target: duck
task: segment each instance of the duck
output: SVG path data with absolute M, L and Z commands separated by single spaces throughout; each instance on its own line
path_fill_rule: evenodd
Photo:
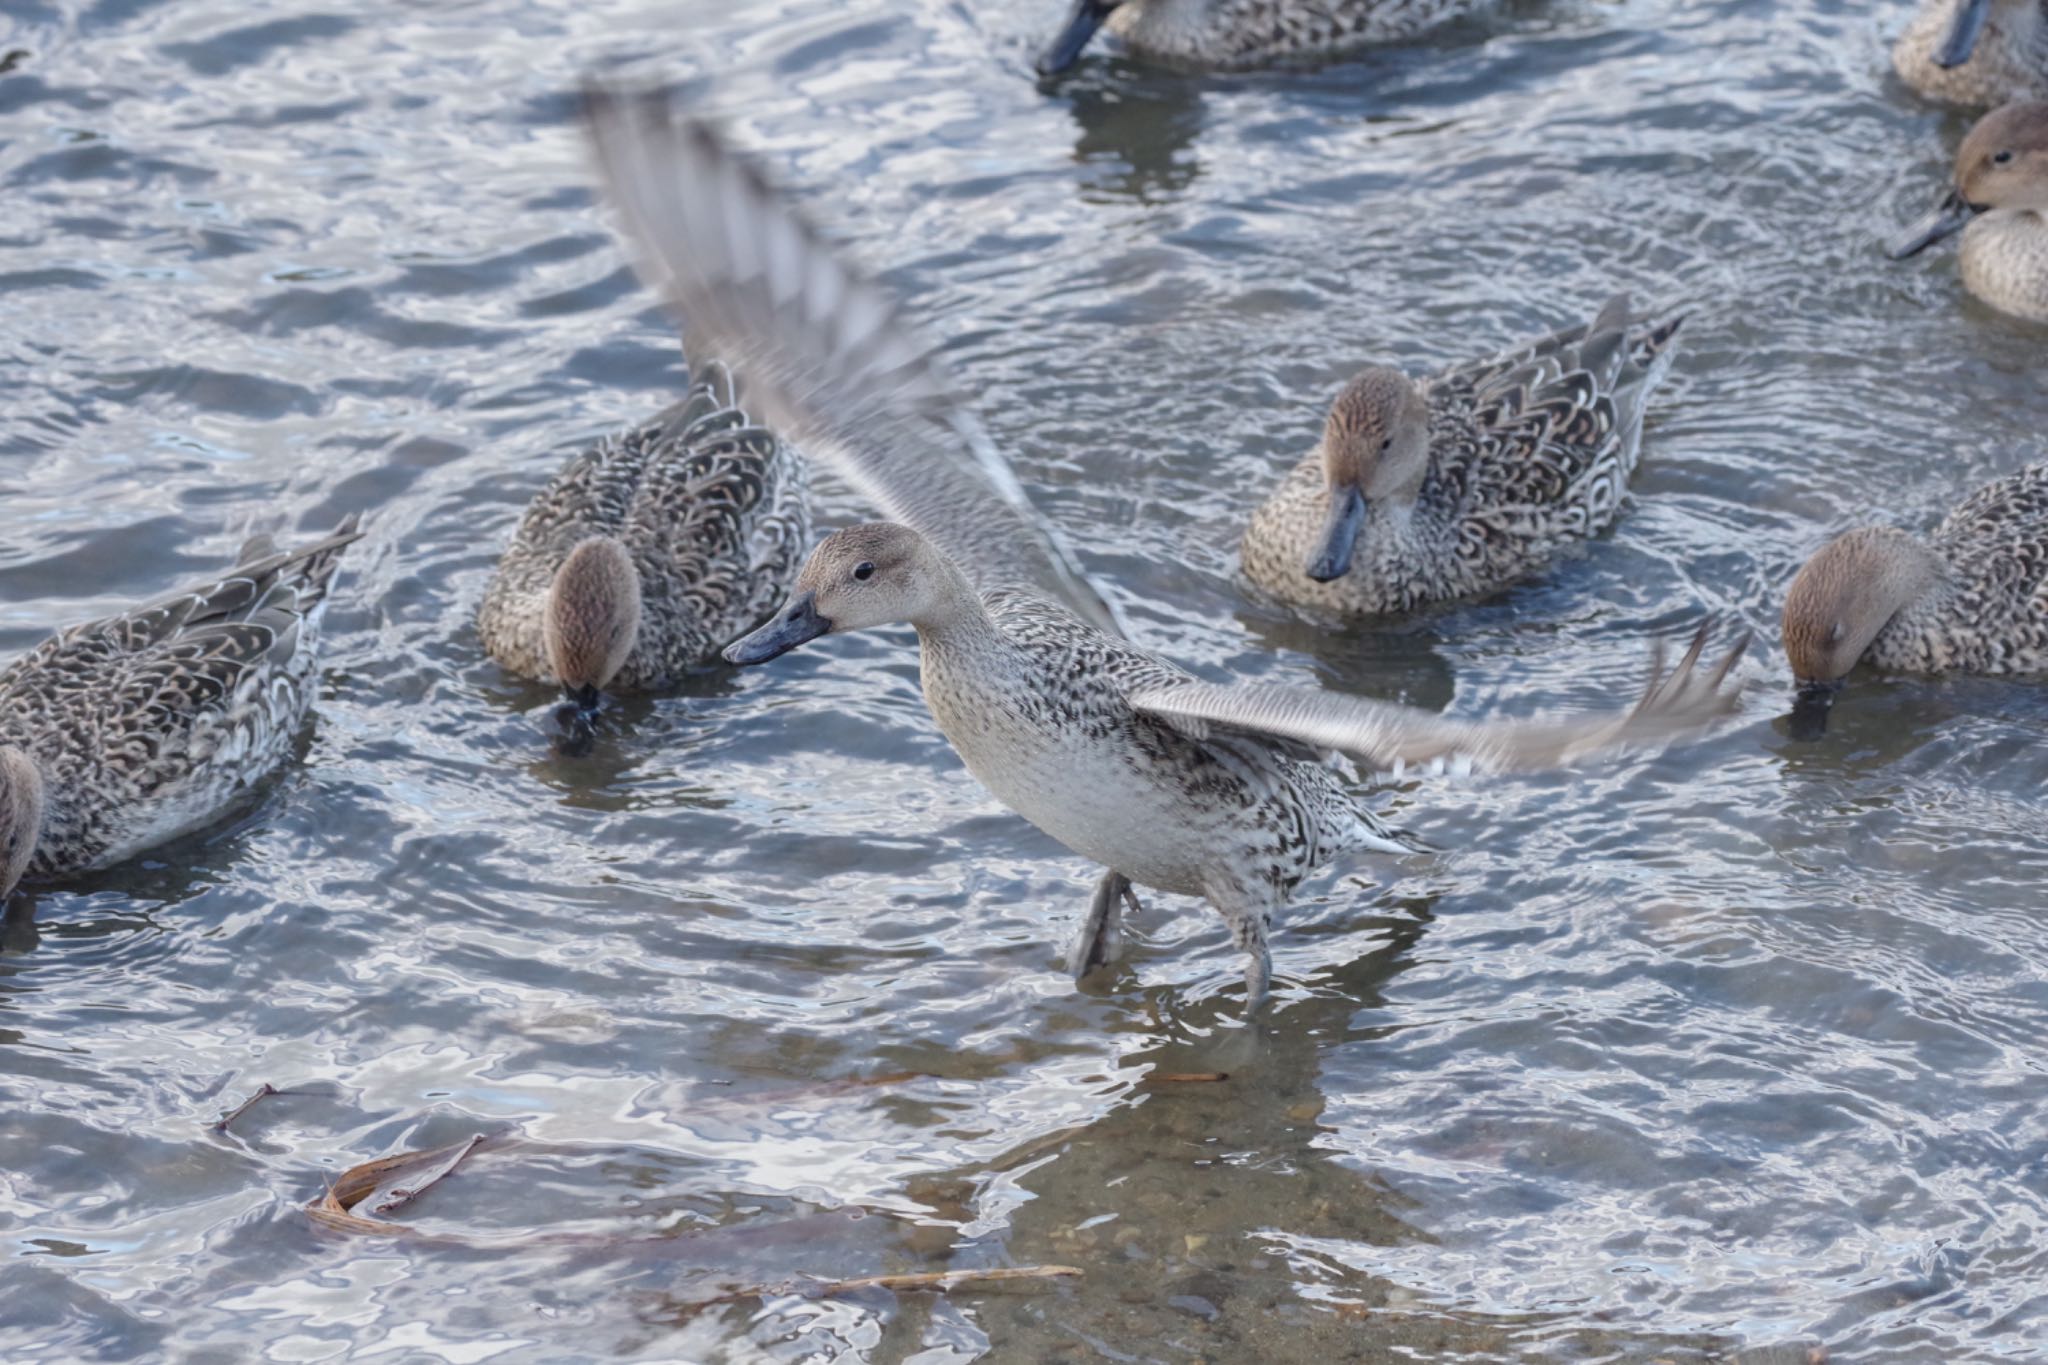
M 2037 463 L 1973 491 L 1927 538 L 1888 525 L 1857 528 L 1833 538 L 1799 570 L 1786 596 L 1780 632 L 1797 687 L 1790 728 L 1797 739 L 1818 739 L 1848 675 L 1862 662 L 1886 671 L 1926 674 L 2048 674 L 2048 463 Z
M 2048 322 L 2048 101 L 2009 104 L 1981 118 L 1964 140 L 1955 159 L 1953 186 L 1933 211 L 1902 235 L 1889 249 L 1893 259 L 1905 259 L 1960 231 L 1960 266 L 1965 288 L 1996 309 L 2031 322 Z
M 269 535 L 249 539 L 226 574 L 106 617 L 67 627 L 0 669 L 0 901 L 25 880 L 51 879 L 117 864 L 149 848 L 215 823 L 285 763 L 313 702 L 319 622 L 344 549 L 360 538 L 358 517 L 350 515 L 327 536 L 295 550 L 280 550 Z
M 2048 0 L 1926 0 L 1892 48 L 1893 67 L 1907 84 L 1927 98 L 1959 106 L 1987 108 L 2015 100 L 2048 98 Z
M 1499 356 L 1455 368 L 1420 383 L 1393 367 L 1370 365 L 1347 383 L 1329 407 L 1320 443 L 1288 473 L 1250 519 L 1239 553 L 1248 579 L 1281 601 L 1347 616 L 1399 615 L 1436 602 L 1486 595 L 1537 573 L 1564 549 L 1604 531 L 1616 519 L 1638 460 L 1646 399 L 1666 373 L 1682 317 L 1632 322 L 1627 294 L 1616 294 L 1591 319 Z
M 658 692 L 717 662 L 718 647 L 767 617 L 785 595 L 812 537 L 806 471 L 803 454 L 748 415 L 726 367 L 712 360 L 693 369 L 685 397 L 641 425 L 605 437 L 570 459 L 528 505 L 484 592 L 476 620 L 483 649 L 508 673 L 561 687 L 565 698 L 557 713 L 571 751 L 590 745 L 603 692 Z
M 1035 64 L 1040 76 L 1053 77 L 1074 66 L 1098 30 L 1106 29 L 1141 57 L 1175 66 L 1220 71 L 1246 70 L 1281 63 L 1330 59 L 1355 48 L 1411 40 L 1452 21 L 1493 7 L 1497 0 L 1074 0 L 1066 21 Z
M 1730 713 L 1740 688 L 1725 686 L 1740 646 L 1715 666 L 1701 664 L 1705 628 L 1673 669 L 1657 667 L 1635 706 L 1560 721 L 1452 720 L 1425 711 L 1275 683 L 1209 683 L 1137 644 L 998 463 L 974 452 L 979 425 L 934 356 L 876 285 L 852 270 L 712 128 L 675 110 L 664 97 L 595 88 L 585 99 L 591 139 L 653 274 L 668 280 L 672 305 L 749 383 L 778 421 L 883 506 L 887 519 L 837 529 L 812 550 L 780 610 L 723 652 L 735 665 L 759 666 L 824 636 L 907 621 L 917 633 L 922 691 L 932 718 L 975 778 L 1003 803 L 1102 871 L 1065 964 L 1078 978 L 1121 955 L 1123 909 L 1137 903 L 1135 886 L 1204 897 L 1219 913 L 1244 961 L 1245 1013 L 1256 1013 L 1270 988 L 1270 922 L 1308 873 L 1348 853 L 1415 854 L 1422 841 L 1364 806 L 1328 759 L 1334 751 L 1377 765 L 1494 770 L 1554 766 L 1622 745 L 1659 743 L 1697 732 Z

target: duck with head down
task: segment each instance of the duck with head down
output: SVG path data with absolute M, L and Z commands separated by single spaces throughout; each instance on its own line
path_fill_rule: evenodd
M 1962 106 L 1989 107 L 2015 100 L 2048 98 L 2048 0 L 1926 0 L 1893 47 L 1892 62 L 1901 78 L 1928 98 Z
M 2006 313 L 2032 321 L 2048 322 L 2048 102 L 2010 104 L 1982 118 L 1966 137 L 1956 157 L 1952 188 L 1932 213 L 1911 228 L 1890 249 L 1894 259 L 1905 259 L 1960 231 L 1960 268 L 1965 286 L 1979 298 Z
M 1827 716 L 1848 675 L 1861 661 L 1889 671 L 1924 673 L 2022 674 L 2048 672 L 2048 463 L 1991 483 L 1970 496 L 1926 540 L 1901 529 L 1877 527 L 1854 529 L 1829 542 L 1798 572 L 1788 593 L 1782 620 L 1782 640 L 1797 684 L 1791 728 L 1795 738 L 1816 738 L 1825 731 Z
M 1680 319 L 1631 320 L 1626 295 L 1616 295 L 1591 322 L 1419 383 L 1390 367 L 1372 366 L 1354 378 L 1331 405 L 1320 444 L 1287 475 L 1251 518 L 1240 549 L 1247 577 L 1283 601 L 1346 615 L 1385 615 L 1493 592 L 1536 573 L 1563 551 L 1605 530 L 1618 514 L 1640 452 L 1644 404 L 1667 369 Z
M 1326 60 L 1359 47 L 1410 40 L 1457 18 L 1491 7 L 1498 0 L 1073 0 L 1066 21 L 1036 65 L 1041 76 L 1055 76 L 1075 64 L 1098 30 L 1106 30 L 1145 59 L 1183 67 L 1214 70 L 1240 70 L 1281 63 Z
M 487 653 L 514 674 L 559 684 L 566 698 L 558 713 L 572 752 L 589 745 L 602 691 L 652 691 L 673 685 L 692 671 L 715 664 L 720 644 L 768 616 L 787 588 L 810 532 L 806 478 L 800 455 L 740 409 L 725 369 L 710 363 L 697 372 L 689 396 L 644 426 L 604 440 L 571 460 L 531 502 L 486 591 L 479 613 L 479 632 Z

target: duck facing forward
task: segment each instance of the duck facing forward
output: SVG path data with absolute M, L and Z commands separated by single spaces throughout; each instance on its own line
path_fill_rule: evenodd
M 1792 722 L 1794 738 L 1818 738 L 1846 675 L 1862 661 L 1892 672 L 1992 674 L 2048 673 L 2048 464 L 2040 464 L 1991 483 L 1966 498 L 1927 539 L 1893 527 L 1867 527 L 1847 532 L 1827 544 L 1795 576 L 1784 607 L 1781 635 L 1798 687 Z
M 1935 210 L 1901 237 L 1890 250 L 1894 260 L 1907 258 L 1960 231 L 1962 235 L 1959 258 L 1964 285 L 1981 299 L 2004 312 L 2032 321 L 2048 322 L 2048 101 L 2007 105 L 1982 118 L 1964 140 L 1955 160 L 1953 187 Z
M 1683 319 L 1631 322 L 1627 297 L 1619 294 L 1588 324 L 1558 332 L 1503 356 L 1458 368 L 1420 383 L 1389 367 L 1370 367 L 1351 381 L 1332 404 L 1320 443 L 1254 512 L 1240 554 L 1249 579 L 1282 600 L 1348 615 L 1397 614 L 1431 603 L 1491 593 L 1537 572 L 1566 547 L 1600 533 L 1614 521 L 1639 458 L 1645 402 L 1671 363 L 1670 343 Z
M 217 820 L 283 763 L 312 703 L 318 621 L 342 553 L 360 535 L 352 515 L 328 537 L 300 549 L 280 553 L 267 535 L 247 541 L 234 567 L 222 577 L 109 617 L 69 627 L 0 670 L 0 899 L 20 881 L 103 867 Z
M 716 662 L 718 647 L 766 618 L 783 598 L 811 535 L 805 469 L 797 450 L 754 421 L 737 402 L 730 375 L 716 362 L 698 368 L 686 397 L 646 424 L 604 439 L 572 459 L 532 501 L 483 597 L 478 621 L 481 640 L 491 657 L 513 674 L 561 685 L 568 699 L 563 718 L 571 735 L 587 741 L 601 690 L 644 691 L 670 687 L 691 671 Z
M 1104 28 L 1145 58 L 1183 67 L 1216 70 L 1244 70 L 1271 64 L 1328 59 L 1359 47 L 1410 40 L 1453 20 L 1492 7 L 1498 0 L 1074 0 L 1067 21 L 1036 64 L 1040 75 L 1051 77 L 1073 66 L 1097 31 Z
M 1066 846 L 1106 867 L 1068 964 L 1078 973 L 1113 957 L 1133 883 L 1204 896 L 1223 916 L 1244 956 L 1248 1006 L 1255 1009 L 1269 983 L 1268 924 L 1303 875 L 1352 850 L 1409 851 L 1416 843 L 1363 808 L 1319 756 L 1335 749 L 1384 765 L 1450 760 L 1492 769 L 1558 765 L 1618 744 L 1655 742 L 1697 731 L 1734 707 L 1727 669 L 1698 668 L 1699 642 L 1672 675 L 1658 674 L 1636 708 L 1561 723 L 1449 721 L 1429 713 L 1296 687 L 1209 685 L 1121 638 L 1114 615 L 1079 576 L 997 458 L 927 348 L 895 320 L 890 300 L 846 267 L 706 126 L 677 118 L 666 102 L 595 93 L 589 102 L 592 136 L 645 256 L 710 349 L 740 367 L 774 419 L 887 509 L 892 520 L 839 530 L 813 551 L 779 613 L 725 651 L 731 662 L 758 665 L 819 636 L 906 620 L 918 630 L 924 691 L 933 717 L 971 770 L 996 796 Z
M 1926 0 L 1891 50 L 1894 69 L 1913 88 L 1929 98 L 1956 105 L 1990 107 L 2014 100 L 2048 98 L 2048 0 Z

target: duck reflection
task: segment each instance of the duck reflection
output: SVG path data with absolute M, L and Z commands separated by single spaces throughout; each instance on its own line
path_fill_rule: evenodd
M 1190 78 L 1152 71 L 1118 60 L 1107 64 L 1092 80 L 1068 82 L 1060 90 L 1078 127 L 1073 159 L 1089 171 L 1083 180 L 1085 192 L 1092 197 L 1150 203 L 1179 198 L 1201 175 L 1204 167 L 1191 148 L 1206 123 L 1202 86 Z
M 1304 616 L 1282 606 L 1245 601 L 1234 612 L 1256 650 L 1270 657 L 1293 653 L 1316 659 L 1322 683 L 1334 690 L 1436 710 L 1447 708 L 1456 694 L 1456 673 L 1451 663 L 1438 650 L 1436 632 L 1412 620 L 1377 623 L 1344 622 L 1339 628 Z
M 1028 1188 L 1032 1197 L 1014 1206 L 1003 1240 L 1006 1254 L 1021 1263 L 1115 1264 L 1115 1312 L 1135 1329 L 1146 1316 L 1160 1332 L 1184 1330 L 1190 1316 L 1210 1321 L 1216 1334 L 1204 1343 L 1229 1356 L 1232 1330 L 1254 1331 L 1274 1305 L 1296 1299 L 1293 1273 L 1282 1257 L 1265 1258 L 1245 1233 L 1271 1224 L 1337 1239 L 1396 1245 L 1425 1237 L 1403 1217 L 1413 1202 L 1371 1174 L 1337 1158 L 1318 1119 L 1328 1101 L 1318 1086 L 1328 1050 L 1386 1032 L 1387 984 L 1408 965 L 1434 918 L 1434 896 L 1404 897 L 1358 889 L 1370 879 L 1346 875 L 1329 892 L 1342 900 L 1371 896 L 1373 908 L 1325 933 L 1378 934 L 1376 945 L 1285 990 L 1270 1020 L 1241 1027 L 1228 991 L 1197 993 L 1163 985 L 1134 1000 L 1132 1025 L 1154 1036 L 1116 1060 L 1133 1083 L 1128 1098 L 1085 1129 L 1065 1135 L 1051 1158 L 1036 1138 L 1001 1180 Z M 965 1184 L 991 1179 L 986 1169 L 950 1173 Z M 1081 1316 L 1111 1312 L 1111 1304 L 1088 1304 L 1084 1285 Z
M 33 951 L 40 945 L 41 937 L 35 922 L 36 900 L 33 893 L 18 891 L 5 902 L 4 913 L 0 913 L 0 954 L 25 954 Z

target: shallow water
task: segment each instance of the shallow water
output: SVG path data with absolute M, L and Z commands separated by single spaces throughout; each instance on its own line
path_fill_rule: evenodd
M 1968 301 L 1943 255 L 1892 267 L 1876 241 L 1930 199 L 1964 119 L 1917 104 L 1883 60 L 1905 4 L 1564 0 L 1314 74 L 1196 81 L 1101 59 L 1051 94 L 1026 69 L 1061 7 L 909 0 L 343 6 L 12 0 L 0 44 L 26 53 L 0 81 L 0 404 L 0 650 L 222 565 L 243 535 L 370 516 L 327 617 L 326 682 L 305 755 L 244 818 L 127 867 L 17 898 L 0 958 L 0 1354 L 8 1359 L 1291 1360 L 1968 1360 L 2038 1359 L 2048 1330 L 2048 924 L 2042 923 L 2047 698 L 2024 683 L 1857 679 L 1825 744 L 1790 744 L 1774 612 L 1791 571 L 1830 531 L 1875 518 L 1923 528 L 1968 487 L 2048 453 L 2042 333 Z M 984 796 L 927 721 L 907 632 L 844 638 L 617 713 L 587 760 L 549 755 L 545 695 L 484 661 L 470 619 L 518 508 L 570 450 L 672 395 L 678 350 L 587 188 L 569 94 L 580 71 L 613 63 L 696 90 L 812 209 L 914 301 L 1040 500 L 1155 646 L 1196 664 L 1471 711 L 1601 702 L 1636 683 L 1649 642 L 1716 609 L 1760 639 L 1743 721 L 1709 742 L 1555 778 L 1388 783 L 1378 800 L 1449 855 L 1341 869 L 1306 888 L 1276 944 L 1277 1003 L 1256 1032 L 1237 1024 L 1236 961 L 1209 910 L 1156 897 L 1120 977 L 1076 991 L 1057 965 L 1094 873 Z M 1255 600 L 1234 574 L 1246 504 L 1314 437 L 1318 404 L 1363 359 L 1446 364 L 1587 314 L 1620 285 L 1692 313 L 1624 523 L 1539 584 L 1407 625 L 1328 637 Z M 409 1239 L 327 1232 L 300 1212 L 348 1165 L 484 1131 L 503 1137 L 402 1214 Z M 953 1293 L 717 1298 L 798 1277 L 1051 1263 L 1083 1268 L 1080 1281 Z M 285 1088 L 220 1135 L 207 1125 L 265 1081 Z

